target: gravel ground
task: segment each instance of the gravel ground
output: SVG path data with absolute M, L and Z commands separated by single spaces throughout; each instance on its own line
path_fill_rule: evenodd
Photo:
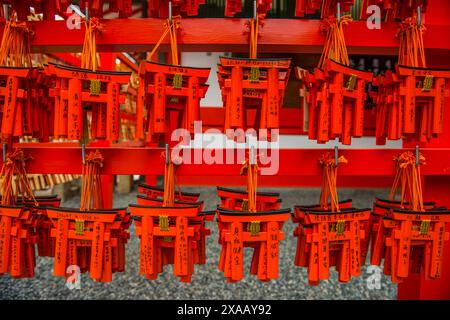
M 64 278 L 52 277 L 52 258 L 37 258 L 36 278 L 13 280 L 7 275 L 0 277 L 0 299 L 151 299 L 308 299 L 396 299 L 396 286 L 384 275 L 381 281 L 381 289 L 368 289 L 367 280 L 370 275 L 366 273 L 367 265 L 363 270 L 362 276 L 352 279 L 350 283 L 342 284 L 337 281 L 337 274 L 332 270 L 330 281 L 325 281 L 314 287 L 308 285 L 306 269 L 297 267 L 293 264 L 297 239 L 292 236 L 294 225 L 290 220 L 284 227 L 287 239 L 280 244 L 280 258 L 279 279 L 268 283 L 259 282 L 255 277 L 248 274 L 251 252 L 247 252 L 244 258 L 246 262 L 244 280 L 234 284 L 227 284 L 224 277 L 217 267 L 220 248 L 217 242 L 217 228 L 214 222 L 212 226 L 212 234 L 207 243 L 207 264 L 202 266 L 197 266 L 191 284 L 180 283 L 172 274 L 172 267 L 166 267 L 166 272 L 155 281 L 149 281 L 139 274 L 139 242 L 132 227 L 132 236 L 126 248 L 126 273 L 113 274 L 113 283 L 99 283 L 92 281 L 85 273 L 81 277 L 81 290 L 70 290 L 66 287 Z M 314 204 L 319 198 L 319 189 L 290 189 L 281 189 L 281 196 L 283 200 L 283 207 L 291 207 L 296 204 Z M 353 198 L 355 207 L 371 207 L 373 197 L 386 195 L 387 191 L 363 189 L 355 190 L 345 189 L 340 191 L 340 199 Z M 205 210 L 214 209 L 218 203 L 214 188 L 185 188 L 186 191 L 201 192 L 205 205 Z M 135 200 L 136 192 L 126 195 L 115 195 L 115 206 L 122 207 Z M 79 196 L 64 201 L 63 206 L 76 207 L 79 203 Z

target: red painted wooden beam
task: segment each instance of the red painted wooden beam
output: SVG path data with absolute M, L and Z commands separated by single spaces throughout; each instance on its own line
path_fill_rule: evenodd
M 179 39 L 179 47 L 180 51 L 239 52 L 244 52 L 248 50 L 248 38 L 244 32 L 247 19 L 203 18 L 191 18 L 182 20 L 182 30 Z M 303 19 L 267 19 L 260 35 L 258 52 L 285 53 L 321 53 L 324 38 L 320 31 L 320 21 Z M 159 39 L 163 31 L 163 19 L 112 19 L 101 21 L 104 25 L 104 30 L 97 40 L 99 51 L 112 52 L 131 52 L 150 51 Z M 381 30 L 368 30 L 365 21 L 355 21 L 345 28 L 346 41 L 350 54 L 392 55 L 398 52 L 398 41 L 395 36 L 398 27 L 398 23 L 382 23 Z M 80 52 L 83 43 L 84 33 L 84 26 L 79 30 L 68 30 L 65 21 L 41 21 L 30 23 L 35 31 L 32 46 L 34 52 Z M 450 37 L 442 36 L 450 33 L 450 25 L 427 25 L 427 30 L 425 34 L 425 47 L 433 51 L 450 50 Z M 0 32 L 3 33 L 4 23 L 0 27 Z M 166 41 L 162 49 L 167 48 Z
M 87 152 L 92 149 L 99 149 L 105 160 L 102 174 L 129 174 L 158 175 L 164 172 L 161 155 L 163 148 L 100 147 L 94 148 L 87 148 Z M 29 143 L 14 145 L 23 149 L 26 154 L 32 156 L 33 160 L 27 163 L 27 172 L 47 174 L 52 173 L 81 174 L 81 147 L 69 147 L 65 144 L 58 148 L 58 143 Z M 348 159 L 349 164 L 340 166 L 339 171 L 339 176 L 358 176 L 362 177 L 385 176 L 393 176 L 395 172 L 393 158 L 406 149 L 343 149 L 338 151 Z M 321 176 L 322 170 L 318 163 L 319 156 L 328 151 L 333 152 L 333 150 L 321 149 L 280 149 L 279 154 L 279 169 L 276 174 L 281 180 L 283 176 Z M 237 164 L 226 164 L 224 151 L 222 159 L 224 163 L 208 165 L 204 163 L 196 164 L 182 164 L 177 170 L 177 174 L 181 176 L 238 176 L 243 161 L 233 161 Z M 424 176 L 431 175 L 450 176 L 450 166 L 447 159 L 450 159 L 450 149 L 421 149 L 427 160 L 427 164 L 421 169 Z M 192 149 L 192 161 L 193 163 L 196 150 Z M 204 153 L 211 153 L 210 150 L 204 149 Z

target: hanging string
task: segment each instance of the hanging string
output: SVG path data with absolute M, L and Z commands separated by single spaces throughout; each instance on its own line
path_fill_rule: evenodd
M 336 17 L 332 16 L 322 19 L 321 30 L 325 35 L 326 37 L 322 54 L 319 63 L 317 67 L 322 69 L 327 59 L 331 59 L 337 62 L 349 66 L 349 61 L 348 54 L 343 31 L 343 26 L 348 25 L 352 20 L 351 15 L 344 15 L 338 20 Z
M 86 158 L 82 170 L 82 176 L 81 197 L 81 201 L 80 210 L 93 210 L 100 209 L 104 208 L 103 204 L 101 183 L 100 174 L 101 169 L 103 166 L 103 162 L 104 160 L 100 152 L 97 149 L 95 152 L 91 152 Z
M 89 21 L 85 21 L 85 28 L 86 28 L 84 41 L 82 53 L 81 58 L 81 68 L 88 69 L 94 71 L 96 71 L 100 65 L 100 62 L 97 53 L 96 36 L 102 32 L 103 26 L 97 18 L 90 18 Z
M 0 66 L 23 67 L 32 67 L 31 50 L 31 39 L 34 34 L 31 28 L 28 27 L 26 22 L 22 22 L 16 21 L 15 14 L 12 14 L 10 20 L 6 23 L 0 48 Z
M 248 212 L 257 212 L 256 202 L 257 204 L 257 182 L 259 167 L 255 158 L 254 163 L 255 164 L 251 164 L 249 159 L 246 159 L 243 164 L 241 170 L 240 175 L 247 175 L 247 182 L 248 204 Z
M 390 194 L 390 199 L 395 200 L 400 189 L 401 207 L 404 208 L 404 203 L 408 203 L 408 208 L 414 211 L 424 211 L 421 175 L 420 166 L 426 164 L 426 158 L 421 154 L 419 156 L 419 165 L 416 165 L 416 156 L 411 151 L 407 151 L 394 158 L 396 162 L 396 172 Z
M 172 64 L 175 65 L 179 65 L 178 53 L 177 38 L 177 33 L 180 28 L 181 30 L 181 16 L 173 16 L 171 22 L 168 18 L 163 26 L 164 26 L 164 31 L 162 35 L 152 50 L 147 56 L 147 60 L 152 61 L 153 56 L 158 50 L 161 44 L 169 33 L 170 40 Z
M 12 153 L 8 153 L 6 157 L 6 162 L 3 164 L 0 175 L 2 179 L 0 190 L 2 195 L 1 200 L 1 205 L 16 205 L 19 196 L 23 200 L 32 200 L 36 206 L 38 204 L 33 193 L 26 171 L 26 162 L 32 158 L 24 155 L 23 151 L 19 149 L 15 149 Z
M 414 15 L 413 17 L 406 18 L 400 25 L 397 35 L 399 39 L 399 48 L 398 61 L 400 65 L 408 66 L 413 67 L 426 67 L 425 54 L 423 38 L 423 34 L 426 29 L 423 24 L 418 25 L 418 16 Z
M 163 205 L 164 207 L 169 206 L 174 206 L 175 200 L 175 188 L 176 184 L 175 173 L 175 167 L 173 162 L 171 158 L 170 151 L 167 156 L 169 161 L 165 162 L 164 181 L 164 186 Z M 166 160 L 166 155 L 164 151 L 161 156 L 165 158 Z M 181 193 L 180 189 L 179 192 Z
M 323 166 L 323 176 L 321 189 L 320 200 L 320 205 L 322 209 L 326 210 L 330 210 L 333 212 L 340 212 L 339 205 L 338 195 L 337 190 L 337 167 L 335 162 L 335 158 L 328 153 L 326 153 L 319 159 L 319 163 Z M 338 164 L 342 163 L 345 164 L 349 161 L 343 156 L 338 157 Z
M 256 19 L 251 19 L 250 24 L 250 43 L 249 56 L 252 60 L 257 58 L 257 46 L 258 42 L 259 22 L 259 14 L 258 16 L 257 14 Z
M 394 180 L 390 191 L 389 198 L 391 200 L 395 201 L 399 188 L 403 188 L 402 181 L 403 181 L 402 176 L 404 171 L 400 169 L 400 163 L 399 158 L 401 157 L 394 157 L 394 159 L 396 167 L 396 172 L 394 178 Z M 403 196 L 403 189 L 401 193 Z
M 245 31 L 248 33 L 249 39 L 249 58 L 252 59 L 257 59 L 257 51 L 259 32 L 259 27 L 263 27 L 264 23 L 264 18 L 259 16 L 261 15 L 257 13 L 256 18 L 253 18 L 247 21 L 245 25 L 248 31 Z
M 177 35 L 177 31 L 180 27 L 180 21 L 179 19 L 173 20 L 172 18 L 172 22 L 168 21 L 169 25 L 168 26 L 170 38 L 171 47 L 172 63 L 174 65 L 179 65 L 178 56 Z

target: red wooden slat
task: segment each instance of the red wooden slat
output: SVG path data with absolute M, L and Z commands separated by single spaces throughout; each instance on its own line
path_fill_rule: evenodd
M 193 18 L 181 20 L 182 30 L 179 40 L 179 50 L 196 52 L 203 51 L 216 52 L 241 51 L 246 52 L 248 48 L 248 38 L 243 32 L 247 19 Z M 320 31 L 320 21 L 303 19 L 267 19 L 261 32 L 258 47 L 258 52 L 307 53 L 321 53 L 324 39 Z M 114 19 L 101 21 L 104 26 L 102 34 L 97 38 L 98 51 L 112 52 L 127 51 L 131 52 L 150 51 L 159 39 L 163 31 L 163 19 Z M 346 42 L 350 54 L 395 55 L 398 50 L 398 41 L 395 36 L 398 27 L 397 23 L 383 23 L 380 30 L 368 30 L 365 21 L 355 21 L 345 28 Z M 69 30 L 65 21 L 43 21 L 30 23 L 35 33 L 32 43 L 33 52 L 81 52 L 84 36 L 84 26 L 79 30 Z M 450 50 L 450 37 L 441 36 L 450 33 L 450 25 L 435 25 L 429 24 L 424 36 L 425 48 L 434 49 Z M 4 30 L 4 24 L 0 24 L 0 30 Z M 162 49 L 167 48 L 167 44 L 163 44 Z
M 98 147 L 105 159 L 102 174 L 131 174 L 154 175 L 162 174 L 164 170 L 161 155 L 163 148 L 137 148 L 113 147 Z M 34 144 L 30 143 L 14 145 L 23 149 L 24 153 L 33 157 L 33 161 L 27 162 L 27 173 L 58 173 L 81 174 L 81 147 L 58 147 L 58 143 L 46 143 Z M 348 159 L 349 165 L 342 165 L 339 169 L 339 176 L 358 176 L 362 177 L 381 176 L 393 176 L 395 172 L 393 158 L 406 149 L 344 149 L 338 151 Z M 328 149 L 280 149 L 279 154 L 279 169 L 277 175 L 281 178 L 285 176 L 322 176 L 322 170 L 317 160 Z M 223 164 L 183 164 L 178 169 L 177 174 L 181 176 L 215 176 L 219 175 L 232 176 L 238 176 L 243 162 L 235 159 L 235 164 L 226 164 L 224 151 L 223 156 Z M 420 149 L 427 159 L 427 163 L 422 169 L 423 175 L 435 175 L 450 176 L 450 166 L 447 160 L 450 156 L 450 149 Z M 196 150 L 192 150 L 191 162 L 193 163 Z M 202 151 L 211 154 L 211 150 L 207 151 Z

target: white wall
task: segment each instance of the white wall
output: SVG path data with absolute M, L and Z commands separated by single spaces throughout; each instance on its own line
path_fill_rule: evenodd
M 219 61 L 219 57 L 226 54 L 216 52 L 212 53 L 196 52 L 183 52 L 181 57 L 182 65 L 196 67 L 211 67 L 211 72 L 208 80 L 209 88 L 205 98 L 201 102 L 201 106 L 216 107 L 214 106 L 222 107 L 221 94 L 217 79 L 217 64 Z M 282 135 L 280 138 L 280 148 L 286 149 L 295 148 L 329 148 L 337 145 L 341 148 L 401 148 L 402 144 L 401 140 L 395 141 L 388 141 L 386 145 L 380 146 L 376 146 L 375 142 L 375 138 L 371 137 L 356 138 L 352 138 L 352 146 L 343 146 L 336 141 L 331 141 L 326 144 L 318 144 L 314 141 L 310 140 L 305 136 L 289 135 Z M 220 146 L 214 143 L 214 144 L 208 146 L 212 148 Z M 195 139 L 201 139 L 201 135 Z M 218 141 L 222 139 L 214 139 Z
M 222 102 L 220 88 L 218 83 L 217 74 L 217 64 L 219 61 L 219 57 L 224 55 L 224 53 L 220 53 L 214 52 L 215 53 L 193 52 L 183 52 L 181 56 L 181 64 L 185 66 L 198 67 L 211 67 L 211 72 L 207 83 L 209 87 L 205 98 L 201 100 L 201 106 L 213 107 L 217 106 L 221 107 L 223 105 Z

